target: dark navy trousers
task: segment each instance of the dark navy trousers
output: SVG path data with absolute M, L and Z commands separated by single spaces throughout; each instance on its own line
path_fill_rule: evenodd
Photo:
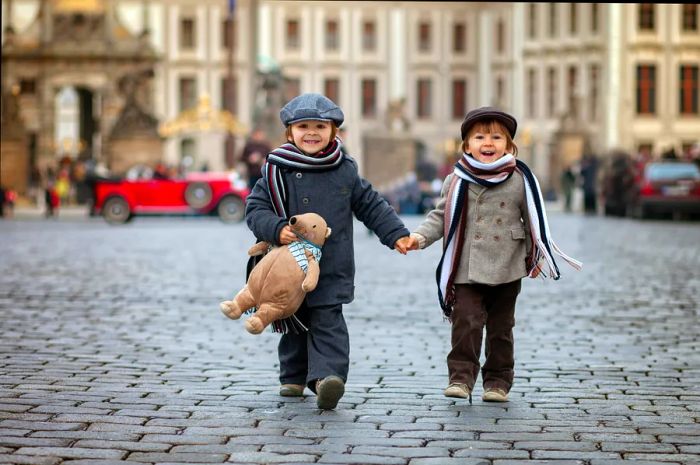
M 278 353 L 280 364 L 280 384 L 292 384 L 307 385 L 314 393 L 316 380 L 324 378 L 330 375 L 335 375 L 346 381 L 349 367 L 349 337 L 346 323 L 342 313 L 342 304 L 309 308 L 305 302 L 295 314 L 309 330 L 298 334 L 291 333 L 282 335 L 278 347 Z

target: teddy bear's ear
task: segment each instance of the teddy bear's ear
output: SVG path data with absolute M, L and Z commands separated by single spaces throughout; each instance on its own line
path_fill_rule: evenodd
M 328 227 L 326 233 L 325 238 L 328 238 L 331 234 L 332 231 L 330 227 Z

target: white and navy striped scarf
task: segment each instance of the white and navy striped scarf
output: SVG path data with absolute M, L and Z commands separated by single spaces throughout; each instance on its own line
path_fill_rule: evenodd
M 539 267 L 541 276 L 559 280 L 560 272 L 553 255 L 558 255 L 577 270 L 581 269 L 582 263 L 564 254 L 552 240 L 540 187 L 538 181 L 527 165 L 509 153 L 492 163 L 482 163 L 465 153 L 460 161 L 455 165 L 454 176 L 448 190 L 445 208 L 445 225 L 443 254 L 436 270 L 439 301 L 444 314 L 449 320 L 454 303 L 454 282 L 462 251 L 465 236 L 468 202 L 468 183 L 472 182 L 485 187 L 492 187 L 508 180 L 515 170 L 523 176 L 525 183 L 525 191 L 532 243 L 532 249 L 528 261 L 528 275 L 532 277 Z
M 268 188 L 274 210 L 279 217 L 288 218 L 287 189 L 283 174 L 283 170 L 306 171 L 312 171 L 316 172 L 329 170 L 337 168 L 342 162 L 343 158 L 341 138 L 336 137 L 325 150 L 313 156 L 307 155 L 292 143 L 285 143 L 268 154 L 267 161 L 263 167 L 262 173 Z

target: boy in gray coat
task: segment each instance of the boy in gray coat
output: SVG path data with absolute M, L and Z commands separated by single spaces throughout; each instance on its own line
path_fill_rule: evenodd
M 424 221 L 410 236 L 408 250 L 423 249 L 443 237 L 443 255 L 436 274 L 439 300 L 445 316 L 452 323 L 451 350 L 447 357 L 449 384 L 443 393 L 446 397 L 470 398 L 480 369 L 483 377 L 483 401 L 506 402 L 513 382 L 514 354 L 513 332 L 516 300 L 521 288 L 521 279 L 527 276 L 534 278 L 541 273 L 555 279 L 560 276 L 553 254 L 559 255 L 576 268 L 580 269 L 581 263 L 563 254 L 549 236 L 549 229 L 539 184 L 527 166 L 516 158 L 517 147 L 513 140 L 518 126 L 514 117 L 493 107 L 483 107 L 468 112 L 461 126 L 463 156 L 445 180 L 440 200 Z M 486 332 L 485 363 L 479 366 L 484 328 Z
M 349 366 L 349 337 L 341 305 L 352 302 L 354 294 L 353 214 L 378 236 L 383 244 L 405 254 L 409 233 L 395 211 L 366 180 L 359 175 L 356 162 L 342 150 L 342 141 L 335 136 L 344 119 L 343 111 L 333 102 L 321 94 L 309 93 L 295 97 L 281 109 L 280 118 L 286 129 L 287 142 L 269 154 L 260 179 L 247 199 L 246 222 L 257 239 L 280 245 L 298 240 L 287 224 L 289 216 L 310 212 L 322 215 L 333 232 L 324 245 L 319 282 L 315 290 L 311 292 L 295 315 L 301 325 L 291 323 L 278 330 L 283 333 L 278 348 L 280 367 L 280 396 L 302 396 L 305 386 L 317 394 L 317 406 L 322 409 L 334 409 L 343 394 Z

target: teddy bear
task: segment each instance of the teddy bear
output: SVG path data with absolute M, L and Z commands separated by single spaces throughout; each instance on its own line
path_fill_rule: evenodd
M 272 247 L 268 242 L 260 242 L 249 249 L 248 256 L 265 255 L 251 271 L 246 285 L 236 295 L 233 300 L 221 302 L 220 309 L 230 319 L 239 319 L 243 313 L 255 307 L 255 312 L 245 322 L 245 329 L 252 334 L 259 334 L 272 322 L 292 316 L 301 305 L 307 293 L 313 291 L 317 285 L 320 271 L 319 264 L 321 249 L 331 232 L 322 216 L 315 213 L 307 213 L 292 216 L 287 223 L 299 239 L 285 246 Z

